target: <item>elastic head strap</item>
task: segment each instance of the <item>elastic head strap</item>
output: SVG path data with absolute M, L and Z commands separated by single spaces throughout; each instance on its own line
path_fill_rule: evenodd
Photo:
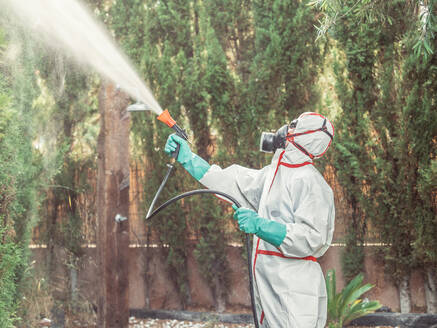
M 294 141 L 294 137 L 293 136 L 292 144 L 306 155 L 312 159 L 314 159 L 315 156 L 307 151 L 306 149 Z
M 331 139 L 331 140 L 333 139 L 333 135 L 329 132 L 326 125 L 326 121 L 327 121 L 325 117 L 322 127 L 319 130 L 327 134 Z
M 312 159 L 316 158 L 315 157 L 314 155 L 310 153 L 303 147 L 297 143 L 296 143 L 294 139 L 295 137 L 312 133 L 319 131 L 326 133 L 330 138 L 332 142 L 333 136 L 328 130 L 326 126 L 327 119 L 325 117 L 321 128 L 314 130 L 309 130 L 304 132 L 292 134 L 287 134 L 286 139 L 290 142 L 297 148 L 301 151 L 306 155 Z

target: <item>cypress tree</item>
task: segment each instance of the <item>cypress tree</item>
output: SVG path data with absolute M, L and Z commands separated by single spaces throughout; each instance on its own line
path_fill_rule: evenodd
M 316 111 L 315 107 L 318 100 L 318 91 L 314 85 L 322 64 L 322 58 L 320 46 L 315 40 L 316 35 L 314 30 L 315 18 L 315 13 L 306 1 L 301 2 L 277 0 L 275 1 L 254 1 L 253 5 L 255 32 L 255 47 L 256 55 L 253 62 L 253 74 L 252 79 L 255 104 L 256 116 L 265 118 L 265 122 L 285 122 L 290 121 L 299 114 L 306 111 Z
M 409 163 L 408 182 L 413 183 L 413 188 L 409 189 L 411 195 L 408 203 L 413 206 L 412 215 L 416 232 L 416 238 L 413 244 L 413 250 L 419 266 L 425 269 L 425 281 L 428 313 L 437 313 L 437 241 L 435 237 L 437 233 L 437 206 L 436 201 L 437 167 L 435 137 L 437 133 L 437 110 L 436 106 L 437 84 L 437 56 L 434 54 L 422 62 L 417 62 L 417 56 L 409 55 L 404 64 L 404 82 L 401 90 L 402 98 L 405 123 L 409 132 L 408 136 L 407 153 L 406 159 Z
M 436 244 L 430 236 L 435 234 L 435 216 L 436 208 L 432 206 L 433 197 L 430 187 L 432 182 L 433 162 L 435 158 L 435 145 L 432 139 L 436 135 L 435 84 L 435 74 L 436 60 L 434 55 L 420 59 L 411 49 L 415 39 L 415 27 L 418 22 L 413 13 L 405 16 L 405 8 L 393 6 L 392 16 L 404 25 L 390 27 L 390 36 L 400 32 L 405 33 L 400 44 L 394 37 L 391 45 L 381 44 L 381 66 L 384 73 L 381 76 L 381 102 L 371 117 L 374 122 L 377 139 L 374 146 L 377 172 L 372 189 L 375 195 L 375 204 L 385 204 L 379 207 L 384 215 L 376 217 L 374 221 L 388 246 L 385 250 L 387 268 L 399 286 L 401 295 L 401 310 L 408 313 L 411 308 L 409 297 L 409 280 L 411 271 L 418 267 L 424 267 L 429 286 L 435 285 Z M 428 298 L 428 306 L 433 302 L 435 312 L 435 296 L 433 301 Z M 396 72 L 396 66 L 400 68 L 400 73 Z
M 394 18 L 394 23 L 380 24 L 381 36 L 378 46 L 379 52 L 379 102 L 370 113 L 373 127 L 373 135 L 372 156 L 375 168 L 372 172 L 371 194 L 375 213 L 372 220 L 386 246 L 383 248 L 387 271 L 399 287 L 402 312 L 410 312 L 411 306 L 409 283 L 411 272 L 421 264 L 425 264 L 431 274 L 435 267 L 435 246 L 428 238 L 422 239 L 424 226 L 433 234 L 430 224 L 435 216 L 435 211 L 432 207 L 432 193 L 429 193 L 429 175 L 432 170 L 432 159 L 436 154 L 431 135 L 436 135 L 435 118 L 435 108 L 433 108 L 433 87 L 435 56 L 425 56 L 422 61 L 412 50 L 418 21 L 414 11 L 401 2 L 394 2 L 387 9 L 387 15 Z M 421 244 L 419 248 L 414 247 L 417 243 Z M 427 240 L 424 245 L 419 240 Z M 423 187 L 428 191 L 423 194 Z M 423 257 L 426 252 L 428 256 Z
M 205 11 L 202 2 L 194 1 L 183 3 L 177 1 L 161 2 L 149 1 L 147 5 L 147 11 L 142 13 L 141 21 L 145 22 L 144 26 L 138 27 L 135 32 L 127 35 L 120 28 L 119 35 L 123 44 L 129 46 L 129 42 L 133 40 L 137 43 L 140 38 L 144 38 L 144 43 L 139 60 L 141 69 L 145 74 L 161 106 L 169 109 L 173 117 L 183 126 L 189 127 L 189 133 L 193 141 L 192 150 L 209 162 L 211 154 L 210 119 L 207 89 L 205 45 L 206 22 Z M 159 217 L 152 225 L 159 234 L 162 242 L 168 244 L 170 249 L 167 255 L 171 270 L 178 274 L 172 275 L 181 292 L 181 299 L 185 306 L 190 304 L 190 292 L 187 285 L 187 261 L 190 232 L 195 226 L 199 242 L 196 246 L 195 254 L 201 265 L 202 272 L 210 283 L 218 301 L 217 308 L 223 308 L 225 279 L 225 244 L 220 237 L 224 234 L 223 225 L 217 200 L 199 199 L 189 199 L 185 202 L 184 211 L 166 210 L 165 225 Z M 143 125 L 139 126 L 134 121 L 134 131 L 140 135 L 149 135 L 147 143 L 143 145 L 152 177 L 146 185 L 147 194 L 152 196 L 163 176 L 160 172 L 168 159 L 162 150 L 169 132 L 164 126 L 151 124 L 147 117 L 148 126 Z M 162 196 L 168 198 L 176 193 L 194 188 L 193 180 L 184 172 L 179 170 L 169 182 Z M 124 5 L 117 3 L 111 11 L 121 13 L 119 18 L 121 23 L 125 10 Z M 132 15 L 137 9 L 141 13 L 136 2 L 131 10 Z M 212 265 L 216 272 L 223 273 L 211 276 Z M 160 149 L 159 153 L 151 150 Z M 143 27 L 145 36 L 141 35 Z
M 427 249 L 429 254 L 436 254 L 432 244 L 413 249 L 418 240 L 422 240 L 419 235 L 425 236 L 423 230 L 415 228 L 429 225 L 435 212 L 430 194 L 422 194 L 421 190 L 429 190 L 430 177 L 435 150 L 429 135 L 435 135 L 434 117 L 432 113 L 432 78 L 433 56 L 422 65 L 412 50 L 417 20 L 414 9 L 401 2 L 393 2 L 384 7 L 383 14 L 391 19 L 377 21 L 368 17 L 357 26 L 356 17 L 345 15 L 343 24 L 336 26 L 333 33 L 345 55 L 345 71 L 337 70 L 337 89 L 343 110 L 342 119 L 336 145 L 336 165 L 340 182 L 347 192 L 353 209 L 356 203 L 363 219 L 370 218 L 374 229 L 385 246 L 381 248 L 387 271 L 399 288 L 402 312 L 410 312 L 409 280 L 411 272 L 418 264 L 417 249 Z M 364 233 L 356 233 L 350 237 L 353 245 L 363 240 Z M 352 263 L 355 267 L 355 273 L 362 269 L 355 263 L 346 259 L 345 264 Z M 353 2 L 343 9 L 347 13 Z M 352 231 L 363 231 L 352 226 Z M 425 257 L 432 262 L 433 255 Z
M 394 280 L 399 289 L 401 301 L 401 312 L 410 312 L 409 278 L 415 263 L 410 245 L 414 239 L 413 221 L 408 213 L 410 204 L 405 203 L 408 192 L 405 188 L 403 172 L 405 168 L 402 158 L 406 155 L 401 148 L 404 141 L 405 126 L 402 118 L 401 109 L 392 95 L 398 93 L 393 84 L 394 64 L 392 57 L 396 56 L 394 46 L 389 44 L 385 49 L 381 89 L 381 101 L 376 107 L 372 116 L 375 132 L 379 139 L 373 144 L 374 156 L 375 174 L 371 174 L 373 179 L 371 189 L 372 201 L 375 207 L 375 212 L 372 218 L 372 222 L 378 231 L 381 241 L 386 245 L 381 249 L 384 256 L 387 271 Z
M 350 214 L 346 217 L 347 227 L 345 239 L 346 245 L 345 250 L 342 255 L 342 262 L 343 272 L 347 280 L 351 279 L 363 270 L 364 256 L 364 251 L 363 247 L 367 224 L 366 219 L 372 212 L 366 191 L 371 184 L 369 177 L 372 167 L 371 159 L 368 153 L 370 130 L 369 113 L 376 102 L 375 59 L 374 51 L 378 34 L 378 30 L 375 24 L 357 21 L 351 18 L 335 28 L 333 35 L 343 53 L 338 53 L 334 68 L 336 79 L 336 90 L 342 110 L 336 123 L 336 139 L 334 145 L 333 161 L 337 177 L 344 190 L 345 197 L 350 207 Z M 347 12 L 353 4 L 350 0 L 341 11 Z
M 83 137 L 90 127 L 88 122 L 96 113 L 96 106 L 90 106 L 89 86 L 89 78 L 82 72 L 81 68 L 71 62 L 63 55 L 49 53 L 41 58 L 39 65 L 39 73 L 40 83 L 45 88 L 46 98 L 53 99 L 53 105 L 38 101 L 34 104 L 40 112 L 48 111 L 45 129 L 39 133 L 40 137 L 46 141 L 43 151 L 44 154 L 53 153 L 47 157 L 55 156 L 54 169 L 56 173 L 49 174 L 48 180 L 47 197 L 44 210 L 46 219 L 40 224 L 39 228 L 45 234 L 44 239 L 48 246 L 48 275 L 50 280 L 59 263 L 55 253 L 56 248 L 66 250 L 67 257 L 65 271 L 68 277 L 75 276 L 82 256 L 84 252 L 82 246 L 85 241 L 82 227 L 86 224 L 85 215 L 91 210 L 80 204 L 80 195 L 86 195 L 92 204 L 93 187 L 87 181 L 89 169 L 94 169 L 96 163 L 95 148 L 97 136 L 95 128 L 91 127 L 91 143 Z M 67 279 L 69 287 L 69 299 L 63 306 L 75 310 L 76 291 L 75 282 Z M 78 148 L 78 144 L 89 149 L 83 153 Z
M 22 194 L 23 190 L 20 190 L 20 186 L 16 184 L 18 170 L 23 170 L 24 166 L 20 152 L 24 150 L 20 145 L 24 143 L 23 137 L 20 133 L 20 122 L 14 118 L 20 113 L 13 107 L 11 86 L 6 79 L 6 67 L 0 66 L 1 71 L 0 80 L 0 190 L 0 302 L 0 322 L 6 327 L 13 327 L 19 302 L 16 283 L 17 273 L 17 269 L 21 267 L 22 263 L 22 251 L 19 246 L 14 244 L 14 237 L 15 233 L 14 224 L 20 214 L 19 207 L 21 205 L 16 198 L 17 193 Z M 6 43 L 4 29 L 0 29 L 0 48 L 2 51 Z
M 5 11 L 0 14 L 0 54 L 4 60 L 0 61 L 0 320 L 2 327 L 14 327 L 25 312 L 21 307 L 27 282 L 29 265 L 29 245 L 31 238 L 31 230 L 38 218 L 38 195 L 39 185 L 43 180 L 41 176 L 42 168 L 42 158 L 32 145 L 35 135 L 33 118 L 35 114 L 32 103 L 36 96 L 35 61 L 32 50 L 31 44 L 25 32 L 17 27 Z M 18 43 L 21 47 L 21 51 L 12 61 L 3 55 L 9 43 Z
M 402 175 L 405 179 L 400 180 L 405 184 L 404 190 L 408 191 L 405 201 L 410 211 L 405 213 L 411 217 L 415 232 L 415 239 L 412 244 L 414 257 L 419 267 L 424 268 L 424 274 L 427 309 L 428 313 L 437 313 L 437 241 L 435 237 L 437 233 L 437 205 L 436 201 L 437 171 L 436 149 L 435 139 L 437 131 L 437 57 L 435 52 L 418 60 L 417 53 L 408 52 L 402 66 L 402 75 L 399 95 L 402 112 L 403 124 L 406 130 L 404 134 L 405 140 L 401 148 L 404 153 L 403 159 L 406 164 Z M 435 30 L 437 26 L 437 2 L 431 0 L 428 4 L 430 28 Z M 412 28 L 408 33 L 405 41 L 407 49 L 415 42 L 416 29 Z M 429 40 L 435 50 L 436 43 L 435 37 L 433 33 Z

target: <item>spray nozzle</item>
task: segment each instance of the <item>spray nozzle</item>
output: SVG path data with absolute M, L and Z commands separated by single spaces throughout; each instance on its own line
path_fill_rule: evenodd
M 166 109 L 156 118 L 170 127 L 174 130 L 175 130 L 176 134 L 186 140 L 188 140 L 188 137 L 185 131 L 186 130 L 184 130 L 176 124 L 176 122 L 171 116 L 167 109 Z
M 156 118 L 167 125 L 171 128 L 176 124 L 175 120 L 173 119 L 167 109 L 165 110 Z

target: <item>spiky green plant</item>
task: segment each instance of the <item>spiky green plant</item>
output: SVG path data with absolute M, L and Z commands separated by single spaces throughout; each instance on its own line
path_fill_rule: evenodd
M 360 317 L 373 312 L 381 307 L 380 301 L 370 301 L 366 299 L 362 300 L 359 297 L 374 287 L 372 284 L 362 284 L 363 280 L 363 275 L 359 274 L 346 286 L 342 290 L 339 294 L 336 291 L 336 277 L 335 270 L 328 270 L 326 277 L 326 282 L 328 301 L 328 321 L 327 323 L 329 328 L 341 328 L 353 320 Z

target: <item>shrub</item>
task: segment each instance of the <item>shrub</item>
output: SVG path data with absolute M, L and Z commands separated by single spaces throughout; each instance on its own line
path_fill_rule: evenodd
M 370 301 L 366 299 L 359 299 L 360 296 L 374 287 L 373 285 L 369 284 L 362 285 L 363 279 L 363 275 L 359 274 L 339 293 L 336 292 L 336 279 L 335 270 L 328 270 L 326 277 L 326 282 L 328 301 L 328 321 L 327 323 L 329 328 L 340 328 L 349 323 L 353 320 L 373 312 L 381 307 L 381 304 L 377 301 Z
M 1 229 L 0 232 L 0 307 L 0 328 L 6 328 L 13 327 L 14 323 L 17 319 L 16 315 L 17 305 L 18 307 L 16 296 L 17 292 L 16 281 L 16 269 L 21 265 L 22 257 L 20 249 L 16 244 L 12 242 L 10 237 L 7 236 L 6 229 Z

